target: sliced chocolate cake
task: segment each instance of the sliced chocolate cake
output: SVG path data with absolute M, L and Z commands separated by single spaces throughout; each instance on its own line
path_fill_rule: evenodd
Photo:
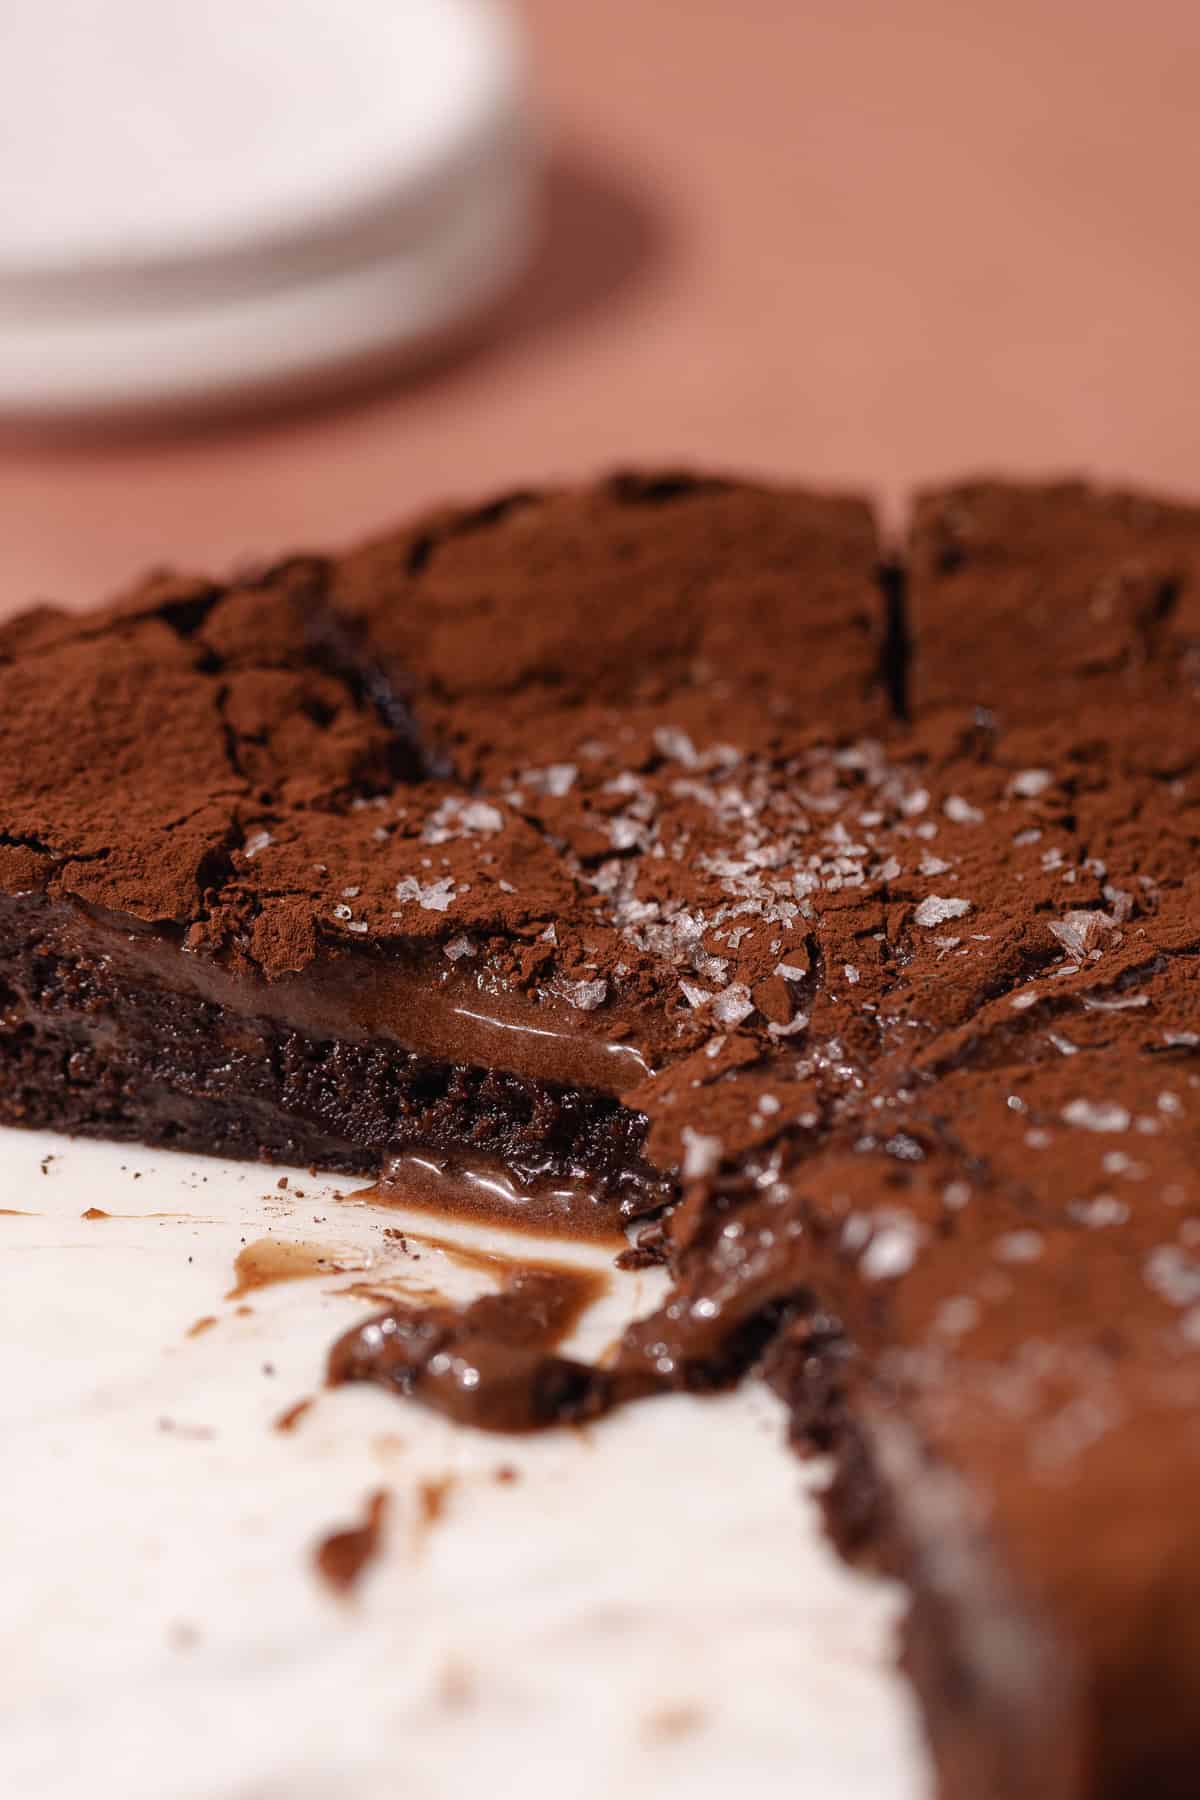
M 671 1386 L 712 1387 L 757 1366 L 788 1401 L 797 1440 L 836 1452 L 830 1519 L 844 1549 L 899 1569 L 914 1594 L 907 1644 L 947 1797 L 1191 1796 L 1200 1746 L 1200 1223 L 1200 920 L 1194 872 L 1200 837 L 1200 512 L 1083 487 L 977 484 L 919 498 L 904 563 L 883 567 L 871 511 L 860 502 L 673 475 L 618 478 L 582 493 L 515 494 L 476 511 L 446 511 L 339 561 L 301 558 L 229 587 L 162 577 L 92 616 L 30 612 L 0 630 L 0 1120 L 373 1172 L 404 1153 L 501 1161 L 519 1188 L 574 1184 L 598 1216 L 640 1225 L 643 1252 L 669 1258 L 675 1287 L 602 1372 L 529 1347 L 491 1420 L 481 1321 L 392 1309 L 337 1347 L 333 1371 L 444 1404 L 427 1368 L 439 1345 L 474 1360 L 480 1422 L 552 1423 Z

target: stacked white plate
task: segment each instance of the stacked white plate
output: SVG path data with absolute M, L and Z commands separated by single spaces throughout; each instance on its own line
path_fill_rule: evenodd
M 188 6 L 156 0 L 5 0 L 0 25 L 0 413 L 41 419 L 227 403 L 336 380 L 380 361 L 422 357 L 487 307 L 513 279 L 530 248 L 536 183 L 520 42 L 508 14 L 482 0 L 208 0 Z

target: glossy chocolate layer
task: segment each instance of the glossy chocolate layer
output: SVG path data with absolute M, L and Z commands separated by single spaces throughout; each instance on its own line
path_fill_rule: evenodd
M 622 1398 L 635 1396 L 646 1385 L 638 1378 L 608 1373 L 559 1354 L 557 1348 L 589 1304 L 603 1292 L 606 1278 L 593 1272 L 537 1263 L 513 1265 L 499 1290 L 460 1308 L 444 1306 L 393 1306 L 347 1332 L 330 1351 L 329 1383 L 372 1381 L 460 1423 L 491 1431 L 513 1433 L 594 1418 Z
M 31 895 L 0 901 L 6 955 L 0 977 L 6 1035 L 0 1119 L 207 1151 L 375 1173 L 409 1145 L 441 1156 L 467 1154 L 507 1166 L 520 1192 L 548 1182 L 590 1197 L 591 1214 L 606 1214 L 609 1225 L 663 1205 L 672 1189 L 644 1158 L 645 1119 L 610 1094 L 500 1068 L 434 1060 L 370 1026 L 380 1003 L 367 955 L 344 954 L 311 971 L 313 997 L 304 1004 L 299 977 L 291 986 L 238 978 L 185 952 L 163 931 L 95 917 L 76 903 Z M 421 1012 L 422 976 L 388 965 L 397 989 L 411 975 L 408 997 L 415 1018 Z M 586 1043 L 571 1039 L 583 1066 L 590 1066 Z M 470 1045 L 457 1036 L 447 1048 L 463 1053 Z M 519 1047 L 526 1035 L 514 1030 L 503 1037 Z M 338 1031 L 337 995 L 347 1002 Z

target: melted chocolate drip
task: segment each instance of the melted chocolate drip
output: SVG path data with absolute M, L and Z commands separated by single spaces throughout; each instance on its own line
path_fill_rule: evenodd
M 362 1524 L 329 1533 L 314 1550 L 314 1559 L 318 1572 L 331 1587 L 344 1594 L 355 1586 L 369 1563 L 381 1549 L 383 1525 L 390 1498 L 386 1490 L 378 1490 L 368 1497 Z
M 331 1386 L 353 1381 L 372 1381 L 462 1424 L 497 1432 L 521 1432 L 594 1418 L 621 1400 L 652 1390 L 653 1382 L 641 1371 L 601 1369 L 559 1354 L 557 1348 L 586 1308 L 603 1290 L 607 1277 L 593 1272 L 535 1264 L 515 1266 L 500 1291 L 463 1306 L 393 1306 L 347 1332 L 331 1349 L 328 1370 Z
M 380 1205 L 416 1209 L 539 1234 L 591 1240 L 624 1248 L 625 1242 L 611 1209 L 592 1182 L 548 1171 L 523 1175 L 495 1158 L 412 1153 L 392 1158 L 378 1182 L 348 1198 Z
M 283 1239 L 263 1238 L 246 1245 L 237 1255 L 234 1262 L 235 1284 L 225 1295 L 226 1300 L 239 1298 L 252 1291 L 275 1284 L 355 1271 L 367 1266 L 362 1259 L 320 1244 Z

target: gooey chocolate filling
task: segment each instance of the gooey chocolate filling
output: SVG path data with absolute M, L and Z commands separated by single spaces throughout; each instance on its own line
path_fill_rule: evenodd
M 441 1196 L 491 1218 L 507 1215 L 602 1233 L 659 1208 L 672 1197 L 672 1183 L 643 1157 L 646 1119 L 618 1097 L 642 1062 L 631 1045 L 565 1028 L 550 1012 L 393 958 L 343 952 L 292 983 L 237 980 L 216 964 L 183 954 L 167 933 L 66 902 L 46 902 L 0 899 L 7 953 L 0 971 L 0 1011 L 5 1033 L 4 1120 L 21 1123 L 26 1106 L 42 1127 L 198 1151 L 378 1174 L 431 1202 L 442 1171 Z

